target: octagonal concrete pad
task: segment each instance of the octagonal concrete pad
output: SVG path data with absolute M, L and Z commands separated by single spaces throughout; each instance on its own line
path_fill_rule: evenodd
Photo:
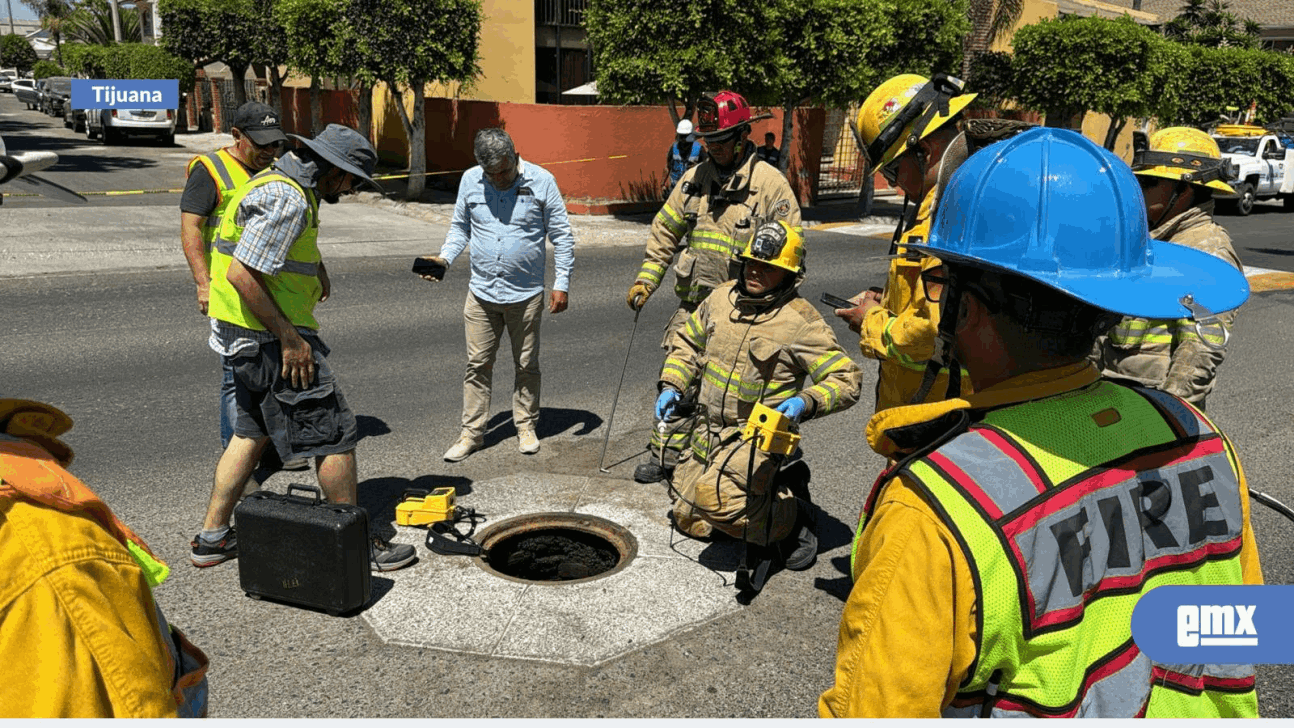
M 578 584 L 516 582 L 487 573 L 470 557 L 437 555 L 424 548 L 425 530 L 399 527 L 395 542 L 416 544 L 421 560 L 411 568 L 385 574 L 395 585 L 364 613 L 364 617 L 385 642 L 493 656 L 583 665 L 599 664 L 740 609 L 731 577 L 741 555 L 738 543 L 706 544 L 673 533 L 666 517 L 669 504 L 662 485 L 644 485 L 624 480 L 546 474 L 510 476 L 473 483 L 471 493 L 458 499 L 459 506 L 471 506 L 488 519 L 479 528 L 516 516 L 544 512 L 569 512 L 599 516 L 629 529 L 638 542 L 638 554 L 623 570 L 606 577 Z

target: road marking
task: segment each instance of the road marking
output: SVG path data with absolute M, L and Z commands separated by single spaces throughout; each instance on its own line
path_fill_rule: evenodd
M 840 222 L 836 223 L 821 223 L 813 226 L 809 229 L 820 231 L 829 231 L 834 233 L 877 238 L 890 238 L 893 232 L 893 224 L 866 224 Z

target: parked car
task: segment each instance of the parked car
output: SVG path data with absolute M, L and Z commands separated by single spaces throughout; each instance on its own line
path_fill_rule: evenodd
M 45 87 L 41 97 L 41 110 L 49 116 L 59 117 L 64 116 L 64 110 L 70 100 L 71 86 L 71 79 L 67 77 L 51 77 L 44 79 Z
M 1287 169 L 1294 168 L 1294 150 L 1281 142 L 1280 138 L 1262 127 L 1243 125 L 1220 125 L 1212 136 L 1219 145 L 1223 158 L 1231 163 L 1236 171 L 1236 179 L 1231 183 L 1237 194 L 1213 193 L 1220 209 L 1242 215 L 1249 215 L 1256 200 L 1280 198 L 1286 211 L 1294 210 L 1294 178 L 1287 178 Z
M 39 92 L 36 87 L 38 82 L 31 79 L 21 78 L 12 82 L 12 89 L 18 101 L 24 103 L 29 111 L 30 110 L 38 107 L 40 102 Z
M 12 82 L 20 77 L 17 69 L 0 69 L 0 91 L 8 92 L 12 92 Z
M 100 139 L 106 145 L 118 144 L 125 136 L 149 136 L 159 139 L 166 145 L 173 145 L 176 125 L 176 109 L 87 109 L 86 114 L 85 132 L 88 139 Z

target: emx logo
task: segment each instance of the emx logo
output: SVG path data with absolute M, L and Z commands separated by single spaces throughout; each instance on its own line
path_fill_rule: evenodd
M 1180 605 L 1177 610 L 1177 644 L 1181 647 L 1216 646 L 1259 646 L 1258 637 L 1253 621 L 1257 605 Z
M 1132 636 L 1139 649 L 1153 660 L 1162 664 L 1294 664 L 1294 625 L 1282 616 L 1294 611 L 1294 585 L 1255 585 L 1251 586 L 1164 586 L 1153 589 L 1140 597 L 1131 616 Z

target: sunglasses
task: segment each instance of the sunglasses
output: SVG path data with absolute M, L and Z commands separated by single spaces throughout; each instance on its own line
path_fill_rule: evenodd
M 896 159 L 885 165 L 880 168 L 879 172 L 891 188 L 897 184 L 897 180 L 899 163 L 899 158 Z
M 926 299 L 932 303 L 940 303 L 945 290 L 950 282 L 946 268 L 941 265 L 923 271 L 920 276 Z

